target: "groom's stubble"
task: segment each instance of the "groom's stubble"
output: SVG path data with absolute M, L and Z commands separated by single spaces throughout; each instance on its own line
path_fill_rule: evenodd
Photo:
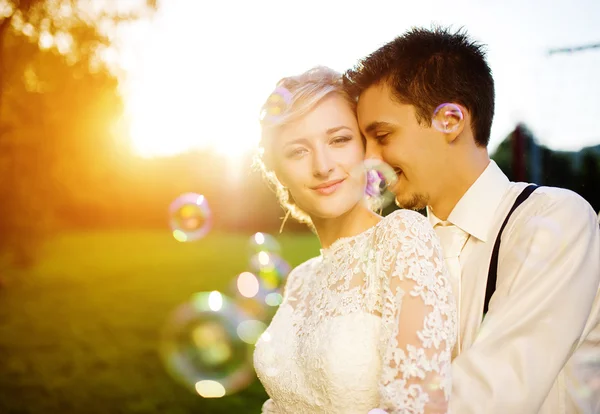
M 423 194 L 416 193 L 418 194 L 412 194 L 407 197 L 401 198 L 398 196 L 395 197 L 395 203 L 399 208 L 413 210 L 417 211 L 425 209 L 429 202 L 429 197 Z

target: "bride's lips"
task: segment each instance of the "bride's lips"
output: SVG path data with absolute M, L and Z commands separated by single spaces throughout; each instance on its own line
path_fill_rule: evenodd
M 345 180 L 345 178 L 343 179 L 331 180 L 313 187 L 310 188 L 318 193 L 318 194 L 323 195 L 329 195 L 336 191 Z

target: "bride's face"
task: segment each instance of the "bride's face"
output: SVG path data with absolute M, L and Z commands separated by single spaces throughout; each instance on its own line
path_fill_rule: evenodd
M 355 114 L 346 100 L 339 95 L 333 94 L 324 99 L 310 112 L 296 121 L 284 127 L 273 144 L 273 152 L 274 170 L 280 182 L 289 189 L 295 204 L 313 218 L 332 218 L 337 217 L 349 211 L 364 199 L 366 180 L 361 168 L 364 157 L 364 148 Z

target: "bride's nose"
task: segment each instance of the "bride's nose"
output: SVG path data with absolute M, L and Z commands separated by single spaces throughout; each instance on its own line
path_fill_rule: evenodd
M 313 174 L 317 177 L 328 177 L 333 171 L 335 167 L 335 163 L 328 151 L 324 149 L 321 149 L 314 152 L 313 161 Z

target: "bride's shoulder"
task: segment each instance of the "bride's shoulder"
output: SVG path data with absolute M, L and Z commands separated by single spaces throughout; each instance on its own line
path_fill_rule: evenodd
M 301 274 L 303 273 L 310 272 L 317 263 L 319 259 L 319 256 L 316 256 L 309 259 L 296 266 L 291 270 L 290 275 L 295 274 Z
M 319 257 L 318 256 L 309 259 L 302 263 L 296 266 L 291 270 L 286 278 L 287 280 L 287 285 L 297 285 L 301 284 L 303 279 L 304 279 L 303 275 L 311 273 L 318 261 Z

